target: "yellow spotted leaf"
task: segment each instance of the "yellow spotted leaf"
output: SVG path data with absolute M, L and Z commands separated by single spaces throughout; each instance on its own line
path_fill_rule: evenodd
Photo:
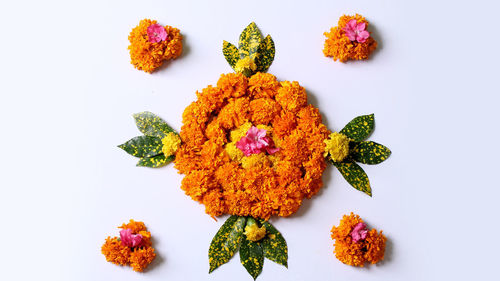
M 383 145 L 377 143 L 372 141 L 364 141 L 356 144 L 352 150 L 351 149 L 350 155 L 354 160 L 360 162 L 364 164 L 378 164 L 386 160 L 390 156 L 391 152 L 388 148 Z
M 135 119 L 137 128 L 146 136 L 154 136 L 162 138 L 168 133 L 174 131 L 168 124 L 155 114 L 146 111 L 139 113 L 133 115 L 134 119 Z
M 263 250 L 259 242 L 254 242 L 249 240 L 244 237 L 242 240 L 240 248 L 240 261 L 247 271 L 255 280 L 262 271 L 264 260 Z
M 288 251 L 286 242 L 284 238 L 281 234 L 271 223 L 261 220 L 261 224 L 266 228 L 267 234 L 265 238 L 261 241 L 261 245 L 264 253 L 264 257 L 277 263 L 283 265 L 287 268 Z
M 349 159 L 341 163 L 333 162 L 333 163 L 338 169 L 347 182 L 356 189 L 365 193 L 370 196 L 372 196 L 372 192 L 369 181 L 368 177 L 362 168 L 356 163 L 353 160 Z
M 252 22 L 244 29 L 240 35 L 238 47 L 239 53 L 241 59 L 248 57 L 255 58 L 259 48 L 259 46 L 262 40 L 262 36 L 260 31 L 254 22 Z
M 237 48 L 232 44 L 226 41 L 223 41 L 223 54 L 226 60 L 233 69 L 235 69 L 235 66 L 236 64 L 239 59 L 239 53 Z
M 151 157 L 147 157 L 141 158 L 137 164 L 137 166 L 146 167 L 156 168 L 164 166 L 169 163 L 173 161 L 175 158 L 173 155 L 168 157 L 164 157 L 166 156 L 162 154 Z
M 241 243 L 243 233 L 247 218 L 246 217 L 238 216 L 233 215 L 226 220 L 212 240 L 211 244 L 210 244 L 208 256 L 209 256 L 209 264 L 210 266 L 209 273 L 213 272 L 217 268 L 223 264 L 227 263 L 233 256 L 238 249 Z
M 122 149 L 129 154 L 136 157 L 147 157 L 152 156 L 160 154 L 154 152 L 162 149 L 162 144 L 161 139 L 157 137 L 147 136 L 137 136 L 122 144 L 117 146 Z
M 345 126 L 340 132 L 345 135 L 351 139 L 355 141 L 362 141 L 368 137 L 373 130 L 374 126 L 374 113 L 369 115 L 365 115 L 356 117 Z
M 270 35 L 267 35 L 263 41 L 260 44 L 258 52 L 258 55 L 256 59 L 257 71 L 260 72 L 266 72 L 272 63 L 274 59 L 275 55 L 275 46 L 273 41 Z

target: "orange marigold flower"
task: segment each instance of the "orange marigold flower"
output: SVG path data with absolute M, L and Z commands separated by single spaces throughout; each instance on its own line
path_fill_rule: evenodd
M 249 95 L 255 98 L 273 98 L 277 92 L 280 86 L 280 84 L 274 75 L 267 73 L 263 73 L 259 72 L 254 75 L 248 80 L 248 91 Z
M 174 59 L 180 56 L 182 52 L 182 36 L 179 30 L 170 26 L 164 26 L 165 30 L 167 33 L 167 40 L 158 42 L 150 42 L 148 36 L 147 31 L 148 27 L 157 23 L 157 21 L 148 19 L 144 19 L 140 21 L 139 25 L 132 29 L 128 39 L 129 39 L 130 44 L 128 48 L 130 53 L 131 61 L 135 68 L 151 73 L 163 64 L 164 61 Z
M 350 20 L 355 20 L 359 23 L 365 23 L 367 28 L 369 23 L 362 15 L 357 14 L 354 16 L 345 15 L 341 16 L 336 27 L 332 27 L 329 32 L 325 32 L 326 40 L 325 40 L 323 52 L 326 57 L 333 57 L 334 61 L 345 62 L 349 60 L 359 60 L 368 59 L 370 55 L 377 47 L 377 41 L 371 36 L 367 38 L 365 42 L 361 43 L 356 41 L 351 41 L 347 36 L 344 29 Z
M 280 83 L 282 87 L 278 91 L 276 97 L 276 101 L 284 108 L 291 112 L 296 113 L 303 107 L 307 104 L 307 95 L 304 88 L 300 86 L 297 81 L 290 82 L 288 81 L 284 81 Z
M 250 106 L 249 97 L 242 97 L 240 98 L 234 98 L 230 99 L 228 103 L 221 109 L 217 119 L 223 128 L 228 129 L 238 127 L 248 121 L 250 117 L 250 111 L 249 113 Z
M 117 237 L 108 237 L 103 245 L 102 244 L 101 251 L 104 256 L 105 256 L 107 261 L 119 265 L 127 265 L 129 260 L 131 249 L 128 247 L 123 245 Z
M 246 77 L 241 73 L 231 73 L 227 74 L 222 74 L 220 78 L 217 83 L 217 87 L 223 91 L 225 97 L 236 97 L 234 98 L 240 97 L 246 95 L 246 91 L 248 83 L 247 77 Z
M 215 87 L 210 86 L 197 93 L 198 99 L 185 109 L 180 135 L 183 141 L 176 155 L 175 166 L 185 176 L 181 187 L 192 199 L 205 205 L 206 212 L 213 217 L 228 214 L 267 219 L 271 216 L 289 216 L 298 210 L 304 198 L 311 198 L 322 186 L 321 176 L 326 166 L 324 156 L 324 141 L 330 133 L 321 121 L 319 111 L 307 103 L 307 93 L 297 82 L 278 82 L 273 74 L 257 73 L 248 79 L 240 74 L 223 74 Z M 246 156 L 236 147 L 236 143 L 243 137 L 252 126 L 265 130 L 279 151 L 273 154 L 263 153 Z
M 281 107 L 274 99 L 268 98 L 258 98 L 260 99 L 255 99 L 250 102 L 250 109 L 252 113 L 251 120 L 253 124 L 262 124 L 266 125 L 272 121 L 276 115 L 280 113 Z
M 129 265 L 136 271 L 142 272 L 152 261 L 155 257 L 154 248 L 152 247 L 151 236 L 144 223 L 135 221 L 131 219 L 127 224 L 123 224 L 118 228 L 125 229 L 130 229 L 133 235 L 140 235 L 141 239 L 141 242 L 138 246 L 130 247 L 125 244 L 117 237 L 108 237 L 101 248 L 101 252 L 105 256 L 107 261 L 119 265 Z
M 349 215 L 344 215 L 340 222 L 339 226 L 333 226 L 331 233 L 331 237 L 335 240 L 334 244 L 335 248 L 334 252 L 338 260 L 345 264 L 355 266 L 363 267 L 366 262 L 374 264 L 384 259 L 385 247 L 387 238 L 382 234 L 382 230 L 378 233 L 376 229 L 372 229 L 366 234 L 366 238 L 360 240 L 355 243 L 353 239 L 352 234 L 354 227 L 360 223 L 364 224 L 363 220 L 357 215 L 352 213 Z
M 134 271 L 138 272 L 142 272 L 154 259 L 156 256 L 154 248 L 150 247 L 147 247 L 143 248 L 138 248 L 131 252 L 129 260 L 130 264 Z

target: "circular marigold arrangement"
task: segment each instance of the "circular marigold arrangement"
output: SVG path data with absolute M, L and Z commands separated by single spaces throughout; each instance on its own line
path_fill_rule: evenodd
M 368 230 L 366 225 L 358 215 L 352 213 L 349 215 L 344 215 L 339 224 L 339 226 L 333 226 L 331 232 L 331 236 L 335 241 L 334 246 L 335 248 L 334 252 L 337 259 L 343 263 L 349 265 L 363 267 L 365 263 L 375 264 L 384 259 L 386 242 L 387 238 L 382 233 L 382 231 L 379 232 L 375 229 Z
M 324 44 L 323 54 L 327 57 L 333 57 L 334 61 L 345 62 L 349 60 L 361 60 L 368 59 L 370 55 L 377 47 L 377 42 L 367 30 L 369 23 L 363 16 L 357 14 L 354 16 L 344 15 L 339 18 L 338 26 L 330 28 L 330 32 L 326 32 L 323 34 L 327 37 Z
M 141 272 L 154 260 L 156 254 L 151 242 L 151 235 L 143 222 L 137 222 L 131 219 L 130 222 L 121 226 L 120 237 L 108 237 L 101 248 L 101 252 L 105 256 L 107 261 L 119 265 L 128 265 L 132 267 L 134 271 Z
M 185 176 L 182 182 L 182 188 L 190 198 L 206 205 L 206 212 L 212 216 L 228 214 L 266 219 L 273 215 L 289 216 L 298 210 L 304 198 L 309 198 L 319 191 L 322 185 L 321 177 L 326 165 L 324 154 L 325 142 L 329 132 L 323 123 L 318 109 L 307 103 L 307 95 L 305 89 L 296 82 L 278 82 L 274 75 L 260 72 L 247 78 L 241 73 L 222 74 L 215 88 L 210 86 L 197 93 L 198 99 L 186 108 L 183 115 L 183 125 L 180 134 L 183 141 L 175 157 L 175 167 Z
M 231 215 L 220 228 L 209 246 L 209 273 L 228 261 L 239 250 L 241 262 L 251 276 L 255 279 L 262 272 L 264 257 L 287 267 L 288 250 L 286 242 L 281 233 L 267 220 L 272 216 L 288 217 L 298 210 L 305 198 L 310 198 L 318 192 L 323 185 L 322 176 L 328 162 L 336 166 L 346 180 L 355 188 L 371 196 L 371 188 L 367 175 L 357 163 L 376 164 L 383 162 L 391 153 L 387 147 L 371 141 L 365 141 L 374 128 L 374 114 L 357 116 L 338 132 L 330 132 L 323 123 L 318 109 L 308 103 L 306 90 L 297 82 L 278 81 L 274 75 L 265 73 L 274 59 L 275 49 L 271 36 L 263 37 L 254 22 L 242 31 L 237 47 L 228 42 L 223 41 L 223 54 L 235 73 L 222 74 L 214 87 L 210 85 L 197 94 L 197 99 L 184 110 L 181 131 L 177 133 L 159 117 L 149 112 L 142 112 L 134 115 L 137 127 L 144 135 L 135 137 L 118 146 L 128 153 L 139 158 L 138 166 L 160 167 L 174 160 L 178 172 L 185 175 L 181 187 L 192 199 L 205 205 L 206 212 L 214 218 L 226 214 Z
M 151 73 L 162 65 L 165 61 L 174 59 L 180 56 L 182 52 L 182 36 L 180 33 L 179 29 L 169 26 L 163 26 L 157 23 L 157 21 L 148 19 L 144 19 L 140 21 L 139 25 L 133 28 L 128 38 L 130 43 L 128 48 L 130 53 L 131 63 L 135 68 L 146 72 Z

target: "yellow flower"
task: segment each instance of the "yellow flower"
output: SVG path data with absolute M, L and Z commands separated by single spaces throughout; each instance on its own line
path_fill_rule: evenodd
M 266 228 L 263 226 L 259 228 L 255 222 L 254 224 L 248 225 L 245 228 L 245 230 L 244 234 L 245 234 L 248 240 L 256 242 L 264 238 L 266 234 Z
M 329 138 L 324 141 L 326 143 L 324 156 L 330 155 L 331 159 L 335 162 L 340 162 L 346 158 L 349 153 L 349 145 L 350 139 L 345 135 L 340 133 L 334 132 L 329 135 Z
M 177 151 L 181 144 L 181 140 L 179 136 L 176 133 L 170 132 L 162 139 L 162 145 L 163 143 L 162 151 L 163 153 L 166 157 L 174 155 Z
M 238 60 L 238 61 L 235 66 L 235 71 L 241 73 L 245 74 L 247 76 L 246 74 L 251 73 L 257 69 L 257 67 L 253 58 L 249 57 L 245 57 L 245 58 Z

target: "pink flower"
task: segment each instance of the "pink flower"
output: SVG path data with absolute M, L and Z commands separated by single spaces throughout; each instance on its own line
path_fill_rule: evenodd
M 141 245 L 142 241 L 142 235 L 140 234 L 132 234 L 132 230 L 130 229 L 122 229 L 120 232 L 120 238 L 122 245 L 130 247 L 137 247 Z
M 156 43 L 167 40 L 168 36 L 168 35 L 164 27 L 158 24 L 151 24 L 147 29 L 147 33 L 149 41 L 149 42 Z
M 350 235 L 351 235 L 353 242 L 356 243 L 361 240 L 362 240 L 366 239 L 368 231 L 367 229 L 367 225 L 365 223 L 359 222 L 361 223 L 356 224 L 353 229 Z
M 363 22 L 359 23 L 354 19 L 351 19 L 346 25 L 343 29 L 344 30 L 347 37 L 352 41 L 356 41 L 360 43 L 365 43 L 366 39 L 370 37 L 370 33 L 364 29 L 366 29 L 366 23 Z
M 272 139 L 265 135 L 268 133 L 265 129 L 259 129 L 253 125 L 247 132 L 245 137 L 241 138 L 236 144 L 236 147 L 242 151 L 246 157 L 252 154 L 257 154 L 265 151 L 269 154 L 275 153 L 280 150 L 274 146 Z

